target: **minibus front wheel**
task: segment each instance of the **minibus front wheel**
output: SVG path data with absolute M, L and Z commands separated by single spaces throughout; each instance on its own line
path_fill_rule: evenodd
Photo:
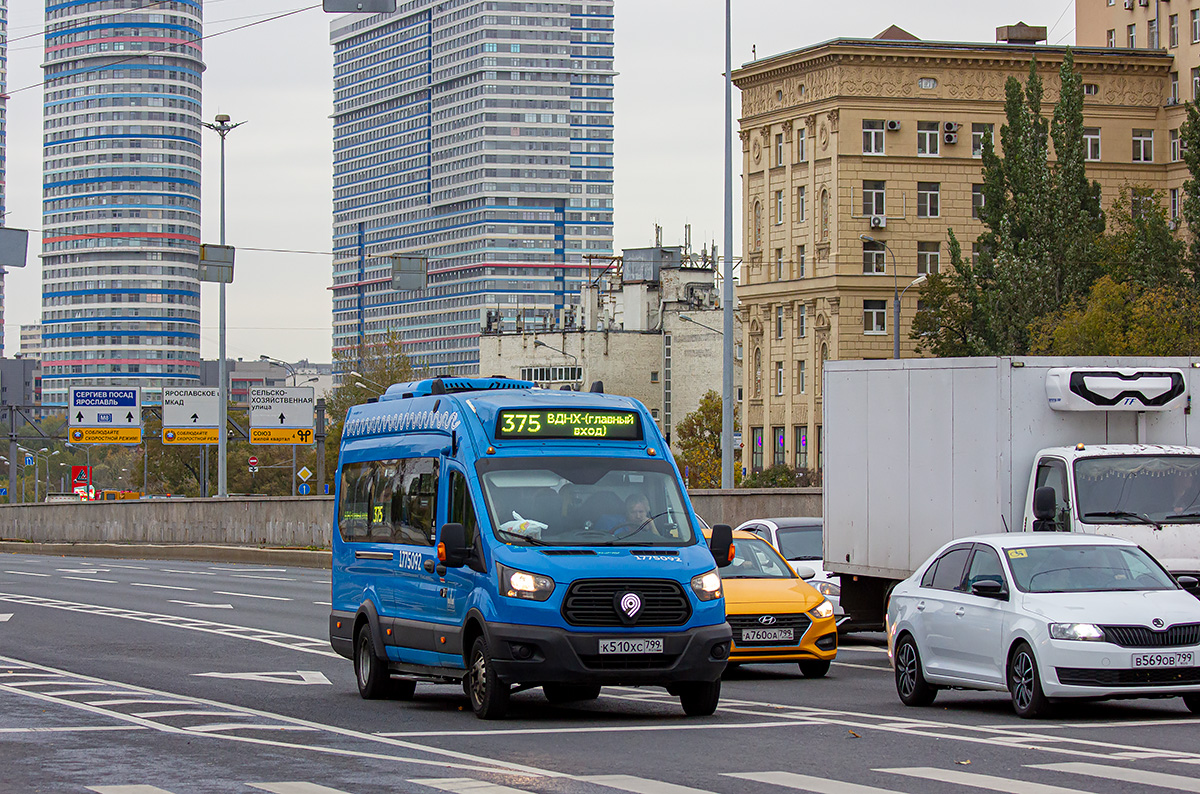
M 363 699 L 379 699 L 388 696 L 390 678 L 386 660 L 381 659 L 375 652 L 369 623 L 365 622 L 359 627 L 354 644 L 354 664 L 359 692 Z
M 470 701 L 473 710 L 477 717 L 487 720 L 503 718 L 507 711 L 510 693 L 510 685 L 500 680 L 496 673 L 491 659 L 489 646 L 484 636 L 480 635 L 474 641 L 471 648 L 467 670 L 464 680 L 464 689 Z
M 691 682 L 678 684 L 669 688 L 669 692 L 678 696 L 684 711 L 687 715 L 692 717 L 709 716 L 715 712 L 720 698 L 721 680 L 711 682 Z

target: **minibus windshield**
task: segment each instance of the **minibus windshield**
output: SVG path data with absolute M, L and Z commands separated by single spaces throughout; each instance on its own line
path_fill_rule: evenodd
M 680 546 L 695 543 L 695 536 L 672 465 L 663 461 L 589 457 L 540 457 L 509 459 L 486 459 L 476 463 L 495 537 L 502 542 L 513 545 L 554 546 Z

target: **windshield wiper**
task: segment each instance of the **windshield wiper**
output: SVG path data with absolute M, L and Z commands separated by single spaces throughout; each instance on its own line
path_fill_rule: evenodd
M 1097 512 L 1089 512 L 1084 514 L 1083 518 L 1096 517 L 1123 518 L 1136 518 L 1142 523 L 1152 525 L 1157 530 L 1161 530 L 1161 524 L 1146 515 L 1129 511 L 1101 511 Z
M 1200 512 L 1187 512 L 1189 513 L 1171 514 L 1164 516 L 1163 523 L 1170 523 L 1171 520 L 1183 518 L 1192 519 L 1200 518 Z
M 641 532 L 648 527 L 652 525 L 655 519 L 667 515 L 670 511 L 664 511 L 649 517 L 633 530 L 633 531 L 619 537 L 614 538 L 614 542 L 604 545 L 645 545 L 643 544 L 625 544 L 622 542 Z
M 495 531 L 500 534 L 508 536 L 516 539 L 525 541 L 531 545 L 546 546 L 555 545 L 546 541 L 517 533 L 509 530 L 501 529 L 497 528 Z

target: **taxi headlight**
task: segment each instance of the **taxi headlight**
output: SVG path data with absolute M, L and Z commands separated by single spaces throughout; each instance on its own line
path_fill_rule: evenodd
M 821 619 L 832 617 L 834 613 L 834 609 L 831 603 L 827 600 L 823 600 L 817 607 L 812 610 L 812 614 L 816 617 Z
M 840 586 L 832 582 L 822 581 L 814 584 L 815 589 L 820 593 L 826 597 L 835 596 L 840 596 Z
M 500 580 L 500 592 L 503 596 L 539 601 L 544 601 L 549 598 L 555 587 L 554 581 L 549 577 L 510 568 L 499 563 L 498 568 Z
M 1062 640 L 1097 641 L 1105 641 L 1104 630 L 1095 624 L 1079 623 L 1050 623 L 1049 628 L 1050 638 Z
M 708 601 L 717 599 L 722 597 L 721 578 L 715 569 L 693 577 L 690 582 L 691 587 L 700 601 Z

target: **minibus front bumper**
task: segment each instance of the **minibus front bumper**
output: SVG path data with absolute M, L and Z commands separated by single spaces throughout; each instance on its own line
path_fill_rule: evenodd
M 727 665 L 732 636 L 729 624 L 722 623 L 678 632 L 656 632 L 649 630 L 635 633 L 579 632 L 557 628 L 510 624 L 489 624 L 487 629 L 493 668 L 501 679 L 511 684 L 590 683 L 606 685 L 663 685 L 676 682 L 717 681 Z M 647 651 L 602 653 L 602 641 L 632 641 L 635 645 L 642 640 L 661 641 L 661 652 Z

